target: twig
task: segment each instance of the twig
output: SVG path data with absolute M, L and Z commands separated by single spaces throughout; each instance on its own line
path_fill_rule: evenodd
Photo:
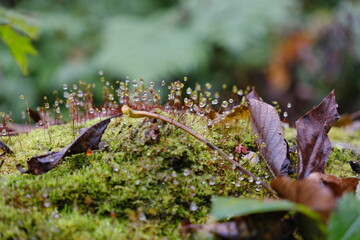
M 195 132 L 190 128 L 174 120 L 164 116 L 158 114 L 145 111 L 139 111 L 131 109 L 128 105 L 123 105 L 122 109 L 122 113 L 127 116 L 133 118 L 141 118 L 146 117 L 160 119 L 178 127 L 189 133 L 191 135 L 200 141 L 204 143 L 210 148 L 217 151 L 222 157 L 234 165 L 242 172 L 248 176 L 253 178 L 255 181 L 259 181 L 262 186 L 269 190 L 272 194 L 276 195 L 275 191 L 266 183 L 249 171 L 244 168 L 238 163 L 232 159 L 224 152 L 209 141 L 200 135 Z

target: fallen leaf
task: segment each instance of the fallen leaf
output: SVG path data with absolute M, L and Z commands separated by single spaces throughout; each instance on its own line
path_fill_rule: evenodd
M 341 196 L 346 192 L 355 192 L 360 179 L 359 178 L 351 177 L 340 178 L 333 175 L 328 174 L 316 173 L 312 173 L 311 175 L 317 174 L 325 185 L 330 188 L 336 197 L 340 197 Z
M 6 144 L 1 141 L 0 142 L 0 150 L 1 148 L 4 152 L 5 153 L 12 154 L 13 152 Z
M 288 170 L 290 163 L 290 161 L 287 156 L 288 151 L 284 136 L 280 119 L 278 114 L 274 107 L 268 104 L 252 98 L 248 98 L 250 105 L 250 112 L 253 132 L 257 137 L 256 141 L 260 152 L 273 175 L 273 176 L 286 175 L 288 174 Z
M 331 127 L 339 117 L 334 91 L 333 91 L 326 97 L 325 97 L 321 103 L 295 122 L 297 133 L 297 142 L 299 154 L 298 180 L 306 177 L 313 172 L 319 172 L 324 173 L 324 169 L 328 159 L 328 157 L 331 152 L 331 143 L 327 134 Z
M 111 118 L 117 117 L 123 114 L 120 114 L 113 116 L 99 122 L 90 127 L 79 136 L 67 147 L 64 150 L 56 152 L 50 152 L 46 154 L 42 155 L 38 155 L 31 158 L 27 161 L 28 171 L 21 168 L 20 163 L 16 166 L 18 170 L 22 173 L 28 173 L 36 175 L 39 175 L 47 172 L 56 166 L 60 161 L 66 157 L 74 154 L 81 153 L 91 150 L 95 150 L 99 148 L 99 143 L 104 132 L 110 122 Z
M 290 177 L 286 176 L 282 176 L 278 177 L 271 182 L 271 187 L 278 193 L 279 197 L 284 198 L 296 203 L 302 204 L 309 207 L 320 215 L 325 222 L 336 205 L 336 198 L 331 189 L 324 184 L 321 179 L 319 175 L 310 175 L 311 177 L 292 182 Z
M 360 163 L 351 161 L 348 161 L 348 162 L 350 165 L 352 169 L 355 173 L 360 174 Z

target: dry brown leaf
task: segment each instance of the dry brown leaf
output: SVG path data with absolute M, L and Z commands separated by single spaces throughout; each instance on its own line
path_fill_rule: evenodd
M 285 141 L 281 123 L 279 116 L 277 112 L 274 107 L 266 103 L 257 100 L 252 98 L 248 98 L 250 105 L 250 112 L 251 116 L 252 128 L 254 133 L 257 137 L 256 141 L 260 152 L 264 159 L 267 165 L 274 176 L 287 175 L 290 161 L 287 157 L 287 145 Z
M 281 197 L 300 204 L 307 206 L 313 210 L 320 214 L 325 222 L 336 205 L 336 198 L 330 188 L 324 185 L 322 181 L 320 176 L 313 175 L 311 177 L 292 182 L 290 177 L 286 176 L 282 176 L 278 177 L 271 182 L 271 186 L 278 194 Z
M 325 97 L 321 103 L 296 121 L 297 140 L 299 156 L 298 179 L 304 178 L 313 172 L 319 172 L 323 173 L 330 153 L 331 153 L 331 143 L 327 134 L 331 127 L 339 117 L 334 91 L 333 91 L 326 97 Z

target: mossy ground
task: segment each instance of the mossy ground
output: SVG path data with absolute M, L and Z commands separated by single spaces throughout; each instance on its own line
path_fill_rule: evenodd
M 67 158 L 48 173 L 37 176 L 22 174 L 16 170 L 15 165 L 20 162 L 25 167 L 27 158 L 50 151 L 60 150 L 71 142 L 76 131 L 85 126 L 90 126 L 98 120 L 76 125 L 74 130 L 71 124 L 52 127 L 48 130 L 40 129 L 19 136 L 2 138 L 16 154 L 4 156 L 5 162 L 0 171 L 0 239 L 179 239 L 180 235 L 178 229 L 181 222 L 202 223 L 207 221 L 213 195 L 261 198 L 271 197 L 268 192 L 239 172 L 204 145 L 180 129 L 160 121 L 120 117 L 112 120 L 102 139 L 106 144 L 104 148 L 93 152 L 89 157 L 85 154 L 78 154 Z M 238 161 L 255 174 L 265 180 L 271 180 L 270 174 L 263 162 L 253 165 L 233 151 L 240 142 L 250 150 L 256 151 L 256 146 L 247 121 L 234 123 L 228 129 L 221 124 L 209 129 L 206 125 L 206 120 L 196 115 L 185 115 L 181 121 L 229 153 L 233 154 Z M 341 176 L 349 176 L 353 175 L 346 161 L 357 157 L 343 150 L 335 150 L 329 161 L 331 173 Z M 159 133 L 150 130 L 159 128 Z

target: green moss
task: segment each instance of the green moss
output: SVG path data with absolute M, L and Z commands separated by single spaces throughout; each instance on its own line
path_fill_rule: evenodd
M 77 132 L 83 127 L 93 125 L 97 120 L 78 125 L 73 129 L 72 125 L 54 126 L 47 130 L 40 129 L 19 136 L 2 138 L 15 152 L 14 156 L 6 155 L 5 164 L 0 170 L 0 239 L 140 239 L 158 239 L 165 237 L 176 240 L 180 237 L 178 227 L 182 221 L 189 221 L 193 223 L 204 223 L 208 218 L 212 195 L 231 196 L 239 196 L 249 198 L 260 198 L 270 197 L 269 193 L 242 174 L 206 146 L 182 130 L 158 120 L 121 118 L 112 120 L 104 134 L 102 140 L 106 143 L 103 149 L 96 151 L 90 156 L 79 154 L 67 158 L 52 170 L 45 174 L 37 176 L 21 174 L 15 169 L 15 164 L 20 163 L 25 167 L 27 158 L 50 151 L 59 150 L 69 144 L 74 138 L 73 131 Z M 263 162 L 253 166 L 234 152 L 235 147 L 240 143 L 244 145 L 250 150 L 256 150 L 255 142 L 247 121 L 232 123 L 230 128 L 224 128 L 223 122 L 210 129 L 206 126 L 206 120 L 198 116 L 186 115 L 181 121 L 225 151 L 234 155 L 234 158 L 259 177 L 269 180 L 269 172 Z M 339 166 L 352 157 L 341 150 L 331 154 L 329 172 L 337 171 Z M 352 174 L 348 168 L 344 166 L 347 175 Z M 151 129 L 159 129 L 159 133 Z

